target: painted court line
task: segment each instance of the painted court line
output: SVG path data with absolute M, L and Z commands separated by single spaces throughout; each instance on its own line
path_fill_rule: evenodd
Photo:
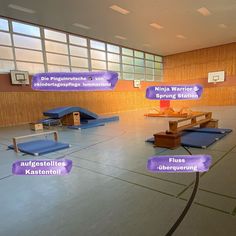
M 82 157 L 78 157 L 78 159 L 84 160 L 89 162 L 96 163 L 103 166 L 107 166 L 122 170 L 127 171 L 133 173 L 134 173 L 145 176 L 156 179 L 171 183 L 176 184 L 182 186 L 187 186 L 184 184 L 173 181 L 157 177 L 151 175 L 136 171 L 124 168 L 119 167 L 112 165 L 108 164 L 104 164 L 100 162 L 96 161 L 93 161 Z M 75 157 L 74 155 L 73 157 Z
M 224 194 L 212 191 L 207 190 L 205 189 L 199 188 L 200 190 L 206 192 L 216 195 L 224 197 L 231 199 L 236 200 L 236 197 Z
M 213 169 L 212 168 L 225 158 L 225 156 L 229 154 L 236 146 L 236 145 L 233 147 L 228 151 L 223 154 L 215 163 L 210 166 L 209 171 Z M 192 186 L 194 182 L 192 182 L 189 186 L 177 195 L 177 197 L 179 197 L 184 193 Z M 207 172 L 203 172 L 200 176 L 200 178 L 204 176 Z
M 124 182 L 137 186 L 153 191 L 166 195 L 173 197 L 175 197 L 174 195 L 161 191 L 155 189 L 144 185 L 139 184 L 129 181 L 122 179 L 118 177 L 102 173 L 98 171 L 91 170 L 91 169 L 79 166 L 74 166 L 74 167 L 83 169 L 91 172 L 94 173 L 105 176 L 115 179 L 119 180 L 123 182 Z

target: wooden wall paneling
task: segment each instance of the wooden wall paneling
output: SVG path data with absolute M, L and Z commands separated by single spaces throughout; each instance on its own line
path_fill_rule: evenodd
M 119 93 L 119 96 L 116 102 L 120 105 L 118 105 L 118 109 L 119 111 L 123 111 L 125 110 L 129 107 L 131 107 L 131 105 L 132 101 L 130 101 L 129 94 L 128 90 L 125 94 L 121 93 L 120 95 Z M 123 97 L 122 95 L 123 94 Z M 134 95 L 135 97 L 135 94 Z
M 225 87 L 211 88 L 207 88 L 205 89 L 201 99 L 197 100 L 193 100 L 175 101 L 171 101 L 171 105 L 175 108 L 180 108 L 184 106 L 190 107 L 201 106 L 207 106 L 205 105 L 212 106 L 222 106 L 235 105 L 236 103 L 236 86 L 232 87 Z
M 107 113 L 109 110 L 111 113 L 115 113 L 115 112 L 120 110 L 120 107 L 122 107 L 122 103 L 123 105 L 121 98 L 120 100 L 121 93 L 119 92 L 110 91 L 112 92 L 108 93 L 110 92 L 105 92 L 104 95 L 106 99 L 106 105 L 103 111 L 103 113 Z
M 27 123 L 43 118 L 43 111 L 57 107 L 64 106 L 80 106 L 92 111 L 100 114 L 111 113 L 116 113 L 120 111 L 133 110 L 148 107 L 153 108 L 157 101 L 152 101 L 145 98 L 145 91 L 139 91 L 135 92 L 129 91 L 111 91 L 107 92 L 1 92 L 0 95 L 1 106 L 0 113 L 0 126 L 8 126 Z
M 0 126 L 6 126 L 20 124 L 35 121 L 43 117 L 42 112 L 55 107 L 66 106 L 80 106 L 86 108 L 99 114 L 114 113 L 121 111 L 132 110 L 143 108 L 153 108 L 159 106 L 159 101 L 145 99 L 145 87 L 154 85 L 155 83 L 142 82 L 142 89 L 134 89 L 131 81 L 120 81 L 115 91 L 83 92 L 36 92 L 27 87 L 27 88 L 14 87 L 5 83 L 4 88 L 0 94 Z M 177 107 L 189 106 L 190 108 L 194 106 L 219 105 L 236 105 L 236 43 L 232 43 L 225 45 L 192 51 L 164 57 L 164 82 L 177 84 L 196 83 L 202 82 L 206 86 L 201 100 L 191 101 L 172 101 L 170 106 Z M 233 82 L 227 81 L 221 85 L 209 86 L 206 82 L 209 71 L 225 70 L 227 78 Z M 1 79 L 7 83 L 9 75 L 1 75 Z M 160 85 L 163 83 L 157 83 Z
M 167 56 L 164 59 L 164 81 L 179 81 L 207 77 L 208 72 L 220 70 L 224 70 L 228 76 L 236 76 L 236 43 L 233 43 L 225 45 L 209 48 L 196 50 L 194 51 L 183 53 Z

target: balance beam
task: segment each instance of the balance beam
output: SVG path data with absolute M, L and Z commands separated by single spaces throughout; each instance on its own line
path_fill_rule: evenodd
M 58 139 L 58 132 L 56 131 L 48 131 L 50 132 L 45 132 L 34 134 L 27 135 L 23 136 L 15 137 L 13 139 L 13 144 L 14 150 L 15 152 L 19 152 L 18 146 L 17 145 L 17 141 L 21 139 L 23 139 L 39 136 L 48 135 L 53 134 L 54 135 L 54 139 L 57 143 Z
M 169 130 L 166 131 L 167 134 L 175 134 L 179 133 L 184 130 L 190 128 L 194 127 L 195 126 L 205 124 L 211 121 L 212 121 L 212 112 L 206 112 L 199 114 L 195 115 L 182 119 L 181 119 L 174 121 L 169 121 Z M 183 125 L 180 124 L 184 122 L 187 122 L 187 124 Z M 197 118 L 200 118 L 198 121 Z

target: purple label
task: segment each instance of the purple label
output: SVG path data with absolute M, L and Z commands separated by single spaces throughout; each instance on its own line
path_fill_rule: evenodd
M 72 161 L 67 159 L 62 159 L 58 160 L 23 160 L 14 162 L 12 166 L 12 173 L 15 175 L 65 175 L 69 173 L 71 171 L 72 167 Z
M 166 156 L 154 156 L 150 158 L 149 159 L 147 163 L 147 169 L 152 172 L 158 173 L 159 172 L 203 172 L 208 171 L 209 168 L 211 164 L 211 159 L 212 159 L 210 155 L 170 155 Z
M 146 93 L 146 98 L 150 99 L 161 100 L 190 100 L 199 99 L 201 96 L 203 89 L 204 88 L 200 85 L 196 84 L 194 85 L 183 85 L 163 86 L 152 86 L 147 88 Z
M 54 73 L 40 73 L 33 76 L 32 81 L 32 90 L 51 91 L 90 91 L 113 90 L 118 80 L 118 73 L 109 71 L 105 72 L 86 72 L 72 73 L 68 72 L 62 73 L 58 72 Z

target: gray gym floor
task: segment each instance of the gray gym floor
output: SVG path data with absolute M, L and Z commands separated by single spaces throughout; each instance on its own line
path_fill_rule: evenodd
M 16 154 L 11 150 L 7 150 L 7 145 L 11 144 L 12 137 L 33 133 L 27 125 L 0 129 L 0 236 L 92 236 L 108 236 L 115 235 L 133 236 L 165 235 L 183 210 L 191 193 L 195 177 L 194 173 L 183 174 L 175 173 L 152 174 L 146 170 L 146 164 L 148 157 L 155 155 L 180 154 L 187 154 L 185 150 L 181 147 L 175 150 L 156 148 L 144 141 L 154 133 L 168 129 L 168 118 L 148 118 L 143 116 L 144 110 L 120 113 L 120 121 L 107 124 L 105 126 L 82 130 L 59 129 L 59 141 L 71 143 L 72 148 L 38 157 L 28 155 Z M 201 174 L 198 192 L 195 201 L 184 220 L 174 234 L 180 236 L 236 235 L 236 111 L 236 107 L 204 107 L 196 110 L 213 111 L 213 117 L 220 120 L 219 127 L 235 129 L 232 133 L 205 150 L 193 148 L 189 149 L 195 154 L 203 153 L 213 155 L 213 165 L 209 171 Z M 66 176 L 13 176 L 11 171 L 12 163 L 17 160 L 47 158 L 52 159 L 65 157 L 73 161 L 73 167 L 71 173 Z

